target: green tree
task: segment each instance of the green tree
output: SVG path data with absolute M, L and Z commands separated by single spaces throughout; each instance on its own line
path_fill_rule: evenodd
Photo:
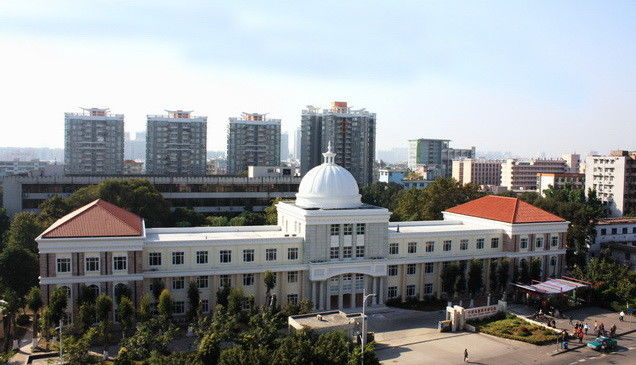
M 229 225 L 229 221 L 227 217 L 223 216 L 207 216 L 205 220 L 205 225 L 210 226 L 227 226 Z
M 231 226 L 248 226 L 246 217 L 240 215 L 230 219 L 228 225 Z
M 228 296 L 227 303 L 227 311 L 231 314 L 238 314 L 242 311 L 243 305 L 247 299 L 243 293 L 242 288 L 231 288 Z
M 228 299 L 232 288 L 229 286 L 221 286 L 217 291 L 216 295 L 217 299 L 217 304 L 227 308 L 228 304 Z
M 160 294 L 158 303 L 157 308 L 159 315 L 165 320 L 171 319 L 172 315 L 172 300 L 170 291 L 168 289 L 164 289 Z
M 86 331 L 94 325 L 96 321 L 96 313 L 94 301 L 93 303 L 87 302 L 83 302 L 85 303 L 80 304 L 78 312 L 78 321 L 80 326 L 83 331 Z
M 196 281 L 190 281 L 188 285 L 187 295 L 188 299 L 188 310 L 187 314 L 188 322 L 190 322 L 196 318 L 199 308 L 200 298 L 200 294 L 197 283 Z
M 217 364 L 219 359 L 220 353 L 220 341 L 219 336 L 215 333 L 208 333 L 203 337 L 199 343 L 198 350 L 198 356 L 201 361 L 204 365 L 212 365 Z
M 178 332 L 178 328 L 170 324 L 166 330 L 165 322 L 159 318 L 152 318 L 145 322 L 139 322 L 133 335 L 122 340 L 121 344 L 121 348 L 117 356 L 117 360 L 121 363 L 129 363 L 133 361 L 143 361 L 149 358 L 153 352 L 163 355 L 169 354 L 168 344 L 174 340 Z
M 531 280 L 534 280 L 541 281 L 542 261 L 540 258 L 533 258 L 530 260 L 529 267 L 529 276 Z
M 483 283 L 482 274 L 483 276 L 483 268 L 482 261 L 478 259 L 471 259 L 470 263 L 468 275 L 468 288 L 471 295 L 475 295 L 482 289 Z
M 282 338 L 278 347 L 272 354 L 271 363 L 273 365 L 301 365 L 305 364 L 310 365 L 314 364 L 319 359 L 316 359 L 313 351 L 315 339 L 311 332 L 305 330 L 295 331 Z
M 530 276 L 530 272 L 528 263 L 526 259 L 521 259 L 519 269 L 519 281 L 520 281 L 525 284 L 529 283 L 531 281 Z
M 105 295 L 99 295 L 96 300 L 96 318 L 99 323 L 98 329 L 103 342 L 104 350 L 105 350 L 108 343 L 108 333 L 110 325 L 110 314 L 112 311 L 113 305 L 113 301 L 109 296 Z
M 0 287 L 8 288 L 14 291 L 19 298 L 24 297 L 32 287 L 38 285 L 38 281 L 39 267 L 36 255 L 28 249 L 17 245 L 10 245 L 0 252 Z
M 150 295 L 146 294 L 144 294 L 141 298 L 139 303 L 138 316 L 138 320 L 142 322 L 144 322 L 150 319 L 152 314 L 152 301 Z
M 460 271 L 460 266 L 455 262 L 444 265 L 442 269 L 441 276 L 442 290 L 448 294 L 452 294 L 458 276 Z
M 396 201 L 399 194 L 403 189 L 402 185 L 392 182 L 387 183 L 381 182 L 374 182 L 372 185 L 361 187 L 360 192 L 362 196 L 362 202 L 367 204 L 384 207 L 390 210 L 394 210 L 396 205 Z
M 11 289 L 4 289 L 3 296 L 4 303 L 0 302 L 0 313 L 4 315 L 5 317 L 2 322 L 4 335 L 4 344 L 0 352 L 7 352 L 11 349 L 11 344 L 15 336 L 17 326 L 16 323 L 16 317 L 20 308 L 20 297 Z
M 496 273 L 497 273 L 498 288 L 505 291 L 507 288 L 509 278 L 510 262 L 507 258 L 498 260 Z
M 6 232 L 7 232 L 10 226 L 10 218 L 9 218 L 5 208 L 0 207 L 0 242 L 4 242 L 2 241 L 4 241 L 3 237 L 5 233 Z M 0 250 L 1 248 L 2 250 L 1 243 L 0 244 Z
M 115 299 L 115 303 L 119 303 L 123 297 L 130 299 L 132 294 L 130 289 L 127 285 L 123 284 L 120 283 L 115 286 L 114 291 Z
M 38 207 L 40 211 L 38 215 L 37 219 L 39 223 L 42 227 L 48 227 L 56 221 L 72 211 L 73 210 L 66 200 L 58 195 L 54 195 L 43 202 Z
M 89 353 L 91 343 L 97 334 L 97 330 L 95 328 L 91 328 L 86 333 L 79 337 L 73 336 L 63 336 L 63 359 L 66 363 L 71 364 L 83 365 L 86 364 L 95 364 L 95 359 Z
M 155 300 L 156 301 L 158 301 L 161 294 L 165 287 L 163 281 L 159 278 L 153 278 L 150 287 L 152 293 Z
M 122 337 L 127 337 L 131 332 L 134 327 L 135 313 L 133 303 L 128 297 L 124 296 L 120 300 L 117 309 L 119 320 L 121 324 L 122 330 Z
M 56 288 L 51 294 L 49 300 L 49 304 L 50 318 L 53 325 L 56 326 L 58 325 L 60 320 L 64 319 L 65 315 L 65 311 L 68 302 L 67 293 L 63 288 Z
M 270 305 L 271 301 L 270 296 L 271 291 L 276 285 L 276 274 L 268 270 L 264 272 L 264 283 L 266 287 L 266 299 L 267 305 Z
M 171 215 L 172 224 L 176 226 L 178 222 L 186 222 L 189 224 L 186 226 L 196 227 L 204 225 L 206 221 L 206 217 L 202 213 L 194 211 L 193 209 L 179 207 L 174 210 Z
M 591 259 L 585 267 L 576 267 L 573 272 L 573 276 L 578 279 L 592 283 L 591 300 L 593 304 L 609 307 L 612 302 L 618 302 L 619 305 L 624 307 L 627 303 L 636 304 L 636 277 L 636 273 L 630 271 L 628 266 L 615 262 L 604 252 L 601 257 Z
M 8 245 L 18 246 L 26 249 L 33 253 L 37 253 L 37 243 L 35 242 L 35 238 L 44 231 L 44 227 L 39 222 L 36 214 L 28 212 L 20 212 L 13 217 L 8 232 L 7 241 Z
M 271 354 L 268 349 L 262 346 L 247 347 L 243 346 L 232 346 L 232 347 L 224 349 L 221 352 L 218 363 L 220 365 L 269 365 L 270 363 Z
M 264 211 L 265 217 L 265 223 L 263 224 L 272 225 L 277 225 L 278 223 L 278 218 L 277 209 L 276 205 L 282 201 L 283 200 L 279 198 L 275 198 L 272 202 Z
M 315 357 L 320 360 L 322 364 L 333 365 L 346 365 L 349 359 L 350 354 L 350 342 L 346 334 L 341 331 L 331 331 L 323 334 L 319 336 L 314 348 Z
M 373 342 L 366 345 L 364 349 L 364 358 L 362 358 L 362 353 L 361 346 L 356 346 L 354 347 L 349 359 L 348 365 L 358 365 L 362 363 L 365 365 L 379 365 L 380 363 L 375 353 L 375 345 Z
M 34 285 L 30 290 L 26 298 L 26 302 L 28 307 L 33 313 L 33 321 L 32 325 L 33 337 L 37 337 L 39 320 L 38 315 L 44 304 L 41 294 L 40 288 Z

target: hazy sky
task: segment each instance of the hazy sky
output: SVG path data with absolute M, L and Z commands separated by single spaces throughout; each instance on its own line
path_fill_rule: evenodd
M 194 109 L 196 114 L 208 116 L 208 149 L 225 150 L 227 118 L 244 112 L 263 112 L 283 120 L 283 130 L 294 130 L 299 123 L 301 109 L 307 105 L 326 106 L 332 100 L 348 101 L 351 105 L 378 113 L 377 149 L 405 146 L 407 138 L 449 138 L 456 147 L 477 146 L 478 150 L 510 151 L 519 155 L 558 154 L 568 152 L 606 151 L 617 148 L 636 149 L 636 1 L 461 1 L 236 1 L 58 1 L 2 0 L 0 4 L 0 146 L 63 146 L 63 113 L 85 106 L 109 107 L 113 112 L 125 114 L 126 131 L 144 131 L 146 114 L 162 114 L 164 109 Z

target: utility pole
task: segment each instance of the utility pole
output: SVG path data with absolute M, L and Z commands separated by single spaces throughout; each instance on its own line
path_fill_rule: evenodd
M 60 362 L 62 362 L 63 356 L 62 334 L 63 325 L 63 321 L 64 320 L 60 319 L 59 324 L 59 352 Z
M 370 297 L 376 296 L 376 294 L 366 294 L 366 288 L 364 288 L 363 291 L 363 301 L 362 306 L 363 304 L 362 317 L 362 322 L 361 351 L 362 349 L 361 356 L 361 360 L 362 365 L 364 365 L 364 352 L 367 333 L 366 335 L 366 300 Z

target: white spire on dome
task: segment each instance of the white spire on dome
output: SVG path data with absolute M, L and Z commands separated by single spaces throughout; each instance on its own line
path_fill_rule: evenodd
M 323 153 L 324 158 L 324 162 L 322 163 L 329 164 L 335 164 L 335 159 L 336 153 L 334 153 L 332 149 L 332 144 L 330 140 L 329 142 L 327 151 Z

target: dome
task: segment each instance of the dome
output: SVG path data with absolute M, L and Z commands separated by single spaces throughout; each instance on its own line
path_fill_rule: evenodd
M 357 182 L 350 172 L 346 169 L 334 163 L 335 154 L 331 150 L 331 143 L 327 152 L 323 153 L 324 159 L 323 164 L 315 167 L 306 173 L 299 186 L 299 191 L 296 195 L 296 205 L 303 208 L 338 209 L 346 209 L 357 208 L 362 205 Z

